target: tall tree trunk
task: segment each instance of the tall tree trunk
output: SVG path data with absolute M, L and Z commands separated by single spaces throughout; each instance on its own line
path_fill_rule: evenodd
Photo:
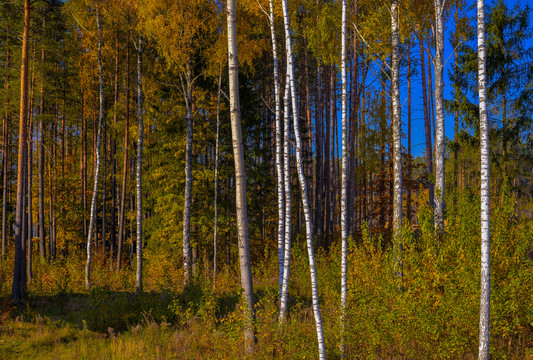
M 411 87 L 411 60 L 410 56 L 411 46 L 410 42 L 408 42 L 407 47 L 407 80 L 408 102 L 408 130 L 407 134 L 408 138 L 408 156 L 407 173 L 407 177 L 409 182 L 409 186 L 407 190 L 407 217 L 408 221 L 411 221 L 412 205 L 412 201 L 411 199 L 412 195 L 411 191 L 412 185 L 412 110 Z
M 278 268 L 279 290 L 279 296 L 281 302 L 284 268 L 284 247 L 285 225 L 285 198 L 284 177 L 282 155 L 282 140 L 281 109 L 279 67 L 279 63 L 277 51 L 277 43 L 275 29 L 275 21 L 273 4 L 273 0 L 269 0 L 270 14 L 270 25 L 273 57 L 274 77 L 274 90 L 275 112 L 275 126 L 276 136 L 275 140 L 276 144 L 275 160 L 277 179 L 278 216 Z
M 291 197 L 290 159 L 290 86 L 289 75 L 287 75 L 285 83 L 284 102 L 284 133 L 283 164 L 284 172 L 283 176 L 284 184 L 284 200 L 285 208 L 284 213 L 285 217 L 284 222 L 285 226 L 284 233 L 283 277 L 281 295 L 279 320 L 281 325 L 285 321 L 288 308 L 287 309 L 288 295 L 288 289 L 290 273 L 290 254 L 292 230 L 291 211 L 292 204 Z
M 398 0 L 392 0 L 391 5 L 392 44 L 392 64 L 391 71 L 392 99 L 393 155 L 393 174 L 394 178 L 393 201 L 393 242 L 395 257 L 395 272 L 399 277 L 403 277 L 402 262 L 402 241 L 401 237 L 402 217 L 402 165 L 401 142 L 401 111 L 399 81 L 399 72 L 400 68 L 399 59 L 399 50 L 400 45 L 399 41 L 398 18 Z
M 142 249 L 143 245 L 142 238 L 142 186 L 142 163 L 143 141 L 143 134 L 144 130 L 143 123 L 143 101 L 142 78 L 142 64 L 143 40 L 142 35 L 139 35 L 139 39 L 137 55 L 137 95 L 138 127 L 139 125 L 137 148 L 136 191 L 136 218 L 137 226 L 136 233 L 137 237 L 136 252 L 137 258 L 136 281 L 136 293 L 142 293 Z
M 480 306 L 479 345 L 479 360 L 489 360 L 490 317 L 490 199 L 489 176 L 490 172 L 489 151 L 489 129 L 487 109 L 486 68 L 485 29 L 485 9 L 484 0 L 477 0 L 477 31 L 478 53 L 478 76 L 479 100 L 481 159 L 481 283 Z
M 242 286 L 244 291 L 246 327 L 245 332 L 245 347 L 247 355 L 253 353 L 255 340 L 254 323 L 255 316 L 253 287 L 249 248 L 246 194 L 246 181 L 243 144 L 241 129 L 238 74 L 237 42 L 235 0 L 229 0 L 227 4 L 228 48 L 229 80 L 230 106 L 231 123 L 235 170 L 236 186 L 236 208 L 241 280 Z
M 125 126 L 123 163 L 123 168 L 121 194 L 119 217 L 118 242 L 117 247 L 117 252 L 116 269 L 120 272 L 122 260 L 122 248 L 125 236 L 125 212 L 126 192 L 127 178 L 128 156 L 129 130 L 129 103 L 130 95 L 129 97 L 130 87 L 130 64 L 129 56 L 130 52 L 129 45 L 129 33 L 126 45 L 126 87 L 125 91 L 126 103 Z
M 315 189 L 315 212 L 314 217 L 315 223 L 314 233 L 316 233 L 318 248 L 321 244 L 322 230 L 323 219 L 322 221 L 322 204 L 323 168 L 322 164 L 323 162 L 322 119 L 322 105 L 321 78 L 322 74 L 321 70 L 322 68 L 320 62 L 317 67 L 317 88 L 316 111 L 315 122 L 316 126 L 315 131 L 316 161 L 315 176 L 316 180 Z
M 348 104 L 347 81 L 347 18 L 347 0 L 342 0 L 342 4 L 341 53 L 342 107 L 342 174 L 341 197 L 341 239 L 342 243 L 341 256 L 341 313 L 340 317 L 341 329 L 341 342 L 340 347 L 341 353 L 341 357 L 344 358 L 346 349 L 345 342 L 345 321 L 346 315 L 347 293 L 348 289 L 347 284 L 348 276 L 347 278 L 348 266 L 347 260 L 348 244 L 348 214 L 347 209 L 348 205 L 348 160 L 351 154 L 348 144 L 348 118 L 347 110 Z
M 330 114 L 331 108 L 330 104 L 331 100 L 331 94 L 330 87 L 331 83 L 329 74 L 331 71 L 331 66 L 327 66 L 325 71 L 324 82 L 325 91 L 324 98 L 324 105 L 325 109 L 324 120 L 324 154 L 325 158 L 323 171 L 324 175 L 323 179 L 324 197 L 324 219 L 321 220 L 324 222 L 324 247 L 327 249 L 330 236 L 330 222 L 329 220 L 331 216 L 331 183 L 330 179 L 331 169 L 331 140 L 331 118 Z
M 82 147 L 81 170 L 81 178 L 82 194 L 81 199 L 83 212 L 82 221 L 82 227 L 83 239 L 85 239 L 87 235 L 87 221 L 86 217 L 87 213 L 87 198 L 86 200 L 87 192 L 87 121 L 84 110 L 85 108 L 85 95 L 82 88 L 81 95 L 81 116 L 82 128 L 81 139 Z
M 27 225 L 27 271 L 26 271 L 28 282 L 31 282 L 32 278 L 32 250 L 33 228 L 32 224 L 33 220 L 32 213 L 32 184 L 33 174 L 32 170 L 33 160 L 33 126 L 32 111 L 34 80 L 34 73 L 32 74 L 30 104 L 28 114 L 28 132 L 27 153 Z M 33 65 L 33 73 L 34 71 L 35 65 Z
M 116 148 L 117 142 L 116 137 L 116 127 L 118 115 L 117 110 L 117 106 L 119 99 L 119 36 L 117 31 L 116 43 L 115 70 L 114 106 L 113 129 L 111 140 L 111 162 L 112 166 L 111 185 L 112 209 L 111 220 L 111 234 L 110 243 L 109 266 L 111 271 L 113 268 L 113 259 L 115 254 L 116 236 L 116 196 L 117 198 L 116 189 L 116 167 L 117 163 L 116 158 Z
M 15 256 L 12 289 L 12 297 L 17 304 L 23 299 L 25 291 L 25 269 L 24 265 L 25 255 L 23 251 L 23 245 L 24 239 L 23 234 L 24 200 L 25 196 L 24 191 L 24 176 L 26 164 L 25 148 L 26 142 L 26 129 L 28 98 L 28 49 L 30 18 L 30 0 L 25 0 L 24 5 L 24 25 L 22 49 L 21 78 L 20 118 L 19 127 L 19 137 L 17 169 L 17 186 L 15 232 Z
M 192 72 L 190 60 L 187 63 L 186 70 L 181 79 L 182 83 L 182 89 L 184 96 L 186 111 L 186 125 L 187 133 L 186 137 L 185 180 L 184 206 L 183 219 L 183 255 L 184 283 L 185 285 L 189 284 L 191 277 L 191 273 L 193 265 L 193 259 L 190 240 L 190 221 L 193 179 L 192 174 L 192 150 L 193 136 L 192 91 Z
M 216 133 L 215 156 L 215 171 L 214 175 L 215 179 L 214 184 L 214 232 L 213 247 L 214 251 L 213 258 L 213 289 L 217 288 L 216 287 L 217 267 L 218 239 L 218 173 L 219 151 L 220 122 L 220 105 L 221 101 L 222 85 L 222 67 L 221 67 L 219 76 L 217 98 Z
M 86 289 L 89 290 L 90 286 L 90 268 L 92 257 L 92 239 L 93 229 L 95 228 L 97 195 L 98 191 L 98 184 L 100 168 L 100 153 L 101 131 L 104 118 L 104 95 L 103 80 L 102 57 L 102 39 L 101 32 L 100 15 L 98 7 L 96 7 L 96 13 L 98 33 L 98 55 L 99 87 L 99 111 L 98 130 L 95 151 L 96 156 L 94 182 L 93 193 L 92 197 L 89 227 L 87 245 L 87 260 L 85 268 L 86 274 L 85 281 Z
M 458 158 L 459 146 L 458 139 L 459 125 L 458 102 L 459 102 L 458 95 L 459 67 L 458 60 L 458 50 L 457 48 L 459 39 L 458 12 L 459 4 L 457 1 L 456 5 L 454 17 L 456 27 L 454 37 L 454 61 L 455 63 L 454 74 L 454 124 L 455 122 L 453 143 L 454 155 L 453 171 L 454 177 L 454 188 L 453 207 L 457 213 L 457 196 L 459 188 L 458 185 Z
M 101 156 L 102 168 L 102 221 L 101 225 L 102 247 L 102 251 L 103 259 L 105 259 L 106 247 L 106 198 L 107 168 L 107 122 L 104 116 L 102 120 L 103 140 L 102 138 L 103 150 L 103 156 Z
M 303 168 L 302 157 L 302 144 L 300 132 L 294 70 L 293 63 L 292 42 L 290 28 L 287 0 L 282 1 L 283 8 L 285 35 L 286 39 L 287 63 L 287 71 L 289 75 L 293 114 L 293 122 L 295 138 L 297 172 L 299 180 L 303 208 L 306 226 L 306 233 L 310 272 L 311 279 L 313 308 L 316 327 L 320 359 L 325 359 L 325 348 L 319 302 L 315 263 L 313 246 L 312 223 L 308 199 L 307 185 Z
M 5 254 L 7 242 L 7 234 L 8 226 L 7 222 L 8 200 L 8 172 L 9 168 L 8 164 L 9 158 L 9 123 L 10 119 L 9 114 L 9 97 L 6 95 L 4 104 L 5 108 L 5 113 L 3 125 L 3 147 L 2 151 L 3 173 L 3 189 L 2 224 L 2 258 L 5 258 Z M 9 92 L 9 78 L 10 56 L 10 50 L 7 46 L 5 67 L 6 71 L 4 88 L 7 95 Z
M 435 63 L 434 69 L 435 71 L 435 101 L 436 123 L 435 152 L 435 165 L 436 171 L 435 194 L 435 214 L 434 219 L 436 232 L 441 234 L 444 229 L 444 210 L 445 172 L 444 155 L 445 149 L 444 108 L 444 103 L 443 90 L 444 86 L 443 71 L 444 39 L 444 23 L 443 18 L 444 8 L 442 0 L 434 0 L 436 21 L 436 40 Z
M 423 97 L 424 119 L 425 138 L 426 146 L 426 161 L 428 174 L 429 200 L 430 206 L 434 208 L 434 191 L 433 168 L 433 162 L 431 124 L 429 113 L 427 95 L 426 77 L 425 68 L 425 59 L 424 44 L 423 40 L 422 35 L 419 35 L 420 50 L 422 79 Z
M 39 191 L 38 195 L 39 201 L 39 227 L 40 249 L 40 255 L 42 259 L 45 259 L 46 255 L 45 228 L 44 230 L 44 123 L 43 119 L 44 115 L 44 80 L 44 70 L 41 74 L 40 99 L 39 122 L 39 150 L 38 167 L 39 177 L 38 181 Z M 41 63 L 44 67 L 45 59 L 45 52 L 44 45 L 43 43 L 41 54 Z M 43 17 L 43 39 L 45 35 L 45 29 L 46 23 Z

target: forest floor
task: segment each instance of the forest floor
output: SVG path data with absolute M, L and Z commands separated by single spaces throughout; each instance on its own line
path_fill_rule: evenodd
M 237 262 L 218 272 L 215 289 L 211 280 L 212 267 L 205 258 L 199 262 L 195 279 L 185 288 L 179 261 L 167 252 L 148 248 L 145 253 L 143 293 L 135 295 L 135 269 L 127 265 L 119 272 L 112 270 L 100 253 L 95 254 L 92 270 L 93 287 L 87 292 L 84 285 L 84 255 L 72 253 L 67 260 L 60 255 L 52 264 L 34 254 L 33 280 L 28 284 L 27 295 L 22 304 L 15 306 L 10 299 L 13 255 L 0 260 L 0 359 L 240 359 L 244 357 L 243 335 L 244 321 L 240 307 L 240 282 Z M 471 199 L 466 198 L 457 216 L 449 218 L 445 235 L 436 243 L 431 217 L 419 212 L 420 226 L 415 232 L 406 225 L 403 237 L 403 278 L 395 275 L 395 257 L 389 244 L 379 236 L 370 238 L 365 227 L 360 238 L 350 243 L 346 335 L 347 357 L 366 359 L 477 359 L 479 308 L 479 220 Z M 518 219 L 496 206 L 491 226 L 491 359 L 533 359 L 533 221 Z M 265 245 L 263 258 L 253 260 L 257 343 L 253 359 L 308 359 L 317 357 L 317 344 L 306 248 L 302 237 L 296 235 L 291 256 L 290 310 L 287 322 L 280 328 L 278 321 L 278 275 L 276 250 Z M 339 320 L 340 244 L 334 241 L 327 253 L 320 251 L 316 255 L 319 296 L 328 359 L 339 358 L 340 328 Z

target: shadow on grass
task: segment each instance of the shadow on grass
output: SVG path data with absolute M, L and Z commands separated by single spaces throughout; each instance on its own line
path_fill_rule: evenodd
M 186 321 L 191 317 L 201 317 L 209 308 L 217 319 L 223 318 L 235 310 L 239 301 L 238 293 L 222 293 L 216 294 L 200 284 L 193 282 L 180 293 L 165 290 L 158 292 L 152 291 L 139 294 L 128 292 L 111 291 L 93 287 L 89 293 L 73 293 L 63 292 L 53 295 L 31 295 L 26 297 L 20 305 L 16 306 L 9 297 L 0 298 L 0 327 L 3 320 L 19 320 L 36 323 L 39 319 L 46 318 L 53 322 L 68 323 L 72 328 L 85 329 L 101 333 L 122 332 L 147 321 L 163 322 L 179 325 Z

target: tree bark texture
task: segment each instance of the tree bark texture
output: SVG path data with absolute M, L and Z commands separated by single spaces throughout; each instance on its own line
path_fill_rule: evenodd
M 235 0 L 229 0 L 227 4 L 228 49 L 229 81 L 230 109 L 232 140 L 234 156 L 236 193 L 236 218 L 238 234 L 238 241 L 241 281 L 244 292 L 244 307 L 246 323 L 245 334 L 245 349 L 247 354 L 253 353 L 255 338 L 254 323 L 255 319 L 254 298 L 249 246 L 246 193 L 246 178 L 244 160 L 243 140 L 241 130 L 238 72 L 237 39 L 236 28 L 236 17 Z
M 190 221 L 193 179 L 192 174 L 192 153 L 193 131 L 192 100 L 192 71 L 189 64 L 188 62 L 184 81 L 182 77 L 182 86 L 185 99 L 186 113 L 186 126 L 187 132 L 186 139 L 185 184 L 184 202 L 183 223 L 183 257 L 184 279 L 184 284 L 186 285 L 190 282 L 192 267 L 192 257 L 190 239 Z
M 89 227 L 87 245 L 87 260 L 85 270 L 86 275 L 85 280 L 86 289 L 89 290 L 90 286 L 90 269 L 92 258 L 92 242 L 93 230 L 95 230 L 97 197 L 100 168 L 100 154 L 101 132 L 104 115 L 104 92 L 102 60 L 102 44 L 100 16 L 99 10 L 97 6 L 96 11 L 98 33 L 98 61 L 99 83 L 99 112 L 97 136 L 96 141 L 95 154 L 96 158 L 95 164 L 93 193 L 91 203 Z
M 444 84 L 443 76 L 444 34 L 444 22 L 443 18 L 444 14 L 444 5 L 442 0 L 434 0 L 436 23 L 436 32 L 435 67 L 434 65 L 435 77 L 435 102 L 436 124 L 435 149 L 435 201 L 434 220 L 437 233 L 441 233 L 444 229 L 444 206 L 445 176 L 444 154 L 445 150 L 444 107 L 444 98 L 443 94 Z
M 142 293 L 142 272 L 143 264 L 142 253 L 143 243 L 142 239 L 143 231 L 142 222 L 143 218 L 142 209 L 142 166 L 143 136 L 144 129 L 143 120 L 143 100 L 142 77 L 142 64 L 143 42 L 142 35 L 139 35 L 139 39 L 137 53 L 137 111 L 139 131 L 138 130 L 137 152 L 136 185 L 136 235 L 137 239 L 136 246 L 137 263 L 136 274 L 136 293 Z
M 310 270 L 312 289 L 312 295 L 313 309 L 316 327 L 320 359 L 325 359 L 325 347 L 319 303 L 315 263 L 314 255 L 312 229 L 312 223 L 308 199 L 308 195 L 304 169 L 303 170 L 302 145 L 299 123 L 298 110 L 295 81 L 293 62 L 292 43 L 290 28 L 288 7 L 287 0 L 282 1 L 284 20 L 284 24 L 286 41 L 287 63 L 287 71 L 289 75 L 290 89 L 292 102 L 293 118 L 293 124 L 295 137 L 296 157 L 296 162 L 302 200 L 302 204 L 306 227 L 306 236 Z
M 25 0 L 24 5 L 24 24 L 22 48 L 21 79 L 21 90 L 19 132 L 19 138 L 17 168 L 17 185 L 16 206 L 15 229 L 15 256 L 12 289 L 12 297 L 17 304 L 23 299 L 25 290 L 25 269 L 24 264 L 25 256 L 23 244 L 25 240 L 23 236 L 24 206 L 24 200 L 25 196 L 24 189 L 24 178 L 26 163 L 25 149 L 27 140 L 26 131 L 26 123 L 28 114 L 27 110 L 28 102 L 28 48 L 31 4 L 29 0 Z
M 402 241 L 401 237 L 402 217 L 402 167 L 401 144 L 401 112 L 399 81 L 399 49 L 398 10 L 398 0 L 392 0 L 391 5 L 392 43 L 392 65 L 391 69 L 392 97 L 392 105 L 393 147 L 393 174 L 394 178 L 393 199 L 393 244 L 395 256 L 395 274 L 402 277 Z
M 489 176 L 490 170 L 489 155 L 489 129 L 487 109 L 486 66 L 485 27 L 485 9 L 484 0 L 477 0 L 477 31 L 478 53 L 478 75 L 479 101 L 481 160 L 481 273 L 480 315 L 479 336 L 479 360 L 489 360 L 490 319 L 490 199 Z
M 273 0 L 269 0 L 270 14 L 270 25 L 273 57 L 274 85 L 275 119 L 276 139 L 275 162 L 277 178 L 278 215 L 278 263 L 279 275 L 280 300 L 281 302 L 284 268 L 284 245 L 285 223 L 285 199 L 284 176 L 282 156 L 282 135 L 280 87 L 279 67 L 279 63 L 277 51 L 277 43 L 275 31 L 275 22 Z

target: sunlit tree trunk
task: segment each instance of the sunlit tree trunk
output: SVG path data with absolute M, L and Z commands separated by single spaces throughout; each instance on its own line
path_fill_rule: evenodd
M 270 25 L 273 56 L 274 78 L 274 91 L 275 111 L 276 143 L 275 162 L 277 177 L 278 214 L 278 261 L 279 277 L 280 299 L 281 301 L 284 267 L 284 257 L 285 211 L 285 200 L 284 177 L 282 159 L 282 142 L 281 109 L 279 67 L 279 63 L 277 51 L 277 43 L 275 31 L 273 0 L 269 0 L 270 12 Z
M 128 39 L 126 43 L 126 80 L 125 99 L 126 97 L 125 105 L 126 109 L 125 118 L 124 152 L 123 155 L 123 168 L 120 205 L 119 218 L 117 252 L 116 269 L 120 272 L 122 260 L 122 248 L 126 234 L 125 223 L 125 213 L 126 193 L 127 179 L 128 157 L 129 129 L 129 104 L 130 94 L 129 96 L 130 88 L 130 62 L 129 57 L 130 53 L 129 44 L 129 33 L 128 35 Z
M 109 264 L 109 270 L 113 269 L 113 259 L 115 252 L 116 240 L 116 196 L 117 198 L 116 189 L 116 167 L 117 163 L 116 158 L 116 144 L 117 142 L 116 137 L 117 119 L 118 115 L 117 111 L 117 107 L 119 99 L 119 37 L 117 32 L 115 47 L 116 52 L 115 55 L 115 76 L 114 99 L 113 131 L 111 137 L 111 162 L 112 166 L 111 183 L 112 210 L 111 221 L 111 236 L 110 241 Z
M 340 347 L 341 353 L 341 357 L 345 358 L 345 324 L 347 296 L 347 276 L 348 266 L 347 262 L 348 234 L 348 186 L 348 162 L 349 156 L 347 112 L 348 103 L 347 84 L 347 13 L 347 1 L 343 0 L 342 3 L 341 56 L 342 102 L 342 174 L 341 197 L 341 239 L 342 243 L 341 258 L 341 313 L 340 317 L 341 327 L 341 342 Z
M 214 234 L 213 247 L 214 251 L 213 258 L 213 288 L 216 288 L 217 267 L 218 239 L 218 173 L 219 151 L 220 122 L 220 109 L 222 89 L 222 67 L 220 71 L 218 83 L 217 104 L 216 142 L 215 145 L 215 171 L 214 178 L 215 176 L 214 185 Z
M 39 190 L 38 194 L 39 208 L 39 223 L 40 255 L 43 260 L 46 256 L 46 248 L 44 222 L 44 124 L 43 120 L 44 114 L 44 70 L 41 74 L 40 99 L 39 122 L 39 147 L 38 170 L 38 184 Z M 43 43 L 41 54 L 41 64 L 44 65 L 45 59 L 45 54 L 44 45 Z M 45 34 L 45 27 L 46 25 L 45 20 L 43 17 L 43 39 Z
M 12 287 L 12 296 L 15 302 L 19 304 L 24 296 L 25 288 L 25 269 L 24 264 L 25 256 L 23 244 L 25 240 L 23 236 L 24 198 L 25 198 L 24 187 L 24 178 L 26 163 L 25 151 L 27 138 L 26 133 L 26 123 L 28 114 L 27 110 L 28 102 L 28 49 L 30 18 L 30 0 L 25 0 L 24 5 L 24 24 L 22 48 L 21 79 L 21 88 L 20 109 L 18 157 L 17 166 L 17 184 L 16 207 L 15 230 L 15 252 L 14 267 Z
M 96 208 L 100 167 L 100 154 L 101 132 L 104 115 L 104 96 L 103 79 L 102 56 L 102 41 L 101 32 L 100 15 L 98 7 L 96 7 L 96 14 L 98 34 L 98 56 L 99 88 L 99 114 L 97 135 L 95 151 L 96 158 L 95 165 L 95 170 L 93 192 L 91 203 L 90 217 L 87 244 L 87 260 L 85 268 L 86 275 L 85 282 L 86 289 L 89 290 L 90 286 L 90 269 L 92 258 L 92 242 L 93 230 L 95 229 L 96 213 Z
M 293 122 L 295 138 L 296 156 L 296 162 L 302 200 L 302 205 L 304 213 L 306 228 L 307 247 L 308 251 L 311 280 L 313 309 L 314 313 L 317 335 L 320 359 L 325 359 L 325 348 L 319 302 L 313 244 L 312 225 L 305 174 L 303 169 L 302 156 L 302 144 L 300 132 L 294 70 L 293 64 L 292 41 L 290 29 L 289 16 L 287 0 L 282 1 L 283 8 L 285 35 L 286 39 L 287 63 L 287 71 L 289 76 L 293 115 Z
M 394 178 L 393 201 L 393 235 L 395 259 L 395 272 L 398 276 L 402 277 L 402 241 L 401 237 L 402 215 L 402 167 L 401 144 L 401 112 L 399 81 L 399 49 L 398 12 L 398 0 L 392 0 L 391 7 L 392 41 L 392 62 L 391 73 L 392 77 L 391 81 L 392 85 L 393 145 L 393 174 Z
M 411 87 L 411 59 L 410 55 L 411 47 L 409 41 L 407 48 L 407 80 L 408 102 L 408 129 L 407 133 L 408 139 L 408 162 L 407 177 L 412 184 L 412 110 Z M 412 205 L 411 196 L 412 198 L 411 187 L 413 186 L 409 186 L 407 193 L 407 207 L 406 211 L 408 220 L 411 221 Z
M 184 201 L 183 224 L 183 257 L 184 279 L 184 284 L 187 285 L 191 279 L 192 261 L 193 261 L 190 240 L 190 221 L 193 179 L 192 174 L 192 151 L 193 133 L 192 96 L 192 71 L 190 62 L 187 62 L 186 70 L 181 79 L 182 85 L 182 90 L 184 95 L 186 112 L 186 140 L 185 163 L 185 186 Z
M 292 204 L 291 197 L 290 159 L 290 88 L 289 76 L 286 76 L 284 96 L 284 112 L 283 159 L 284 201 L 285 208 L 284 213 L 285 217 L 284 222 L 284 242 L 283 265 L 283 270 L 282 285 L 280 303 L 280 312 L 279 319 L 281 325 L 286 318 L 288 297 L 288 288 L 290 276 L 290 254 L 292 230 L 291 211 Z
M 9 97 L 6 95 L 4 104 L 5 108 L 5 113 L 3 125 L 3 146 L 2 151 L 3 173 L 3 189 L 2 224 L 2 258 L 5 258 L 5 253 L 7 242 L 7 228 L 8 192 L 8 171 L 9 167 L 8 165 L 9 155 L 8 157 L 9 147 Z M 9 77 L 10 55 L 10 50 L 7 46 L 6 53 L 6 58 L 5 67 L 6 71 L 4 88 L 6 93 L 9 93 Z
M 477 0 L 477 31 L 478 53 L 478 76 L 479 98 L 480 131 L 481 159 L 481 283 L 480 306 L 479 345 L 479 360 L 489 360 L 490 319 L 490 203 L 489 180 L 490 167 L 489 158 L 489 129 L 487 109 L 486 68 L 485 25 L 485 9 L 484 0 Z
M 241 129 L 238 74 L 237 40 L 236 27 L 236 17 L 235 0 L 229 0 L 227 4 L 228 49 L 229 80 L 230 110 L 232 137 L 235 171 L 236 197 L 236 210 L 241 281 L 244 292 L 244 306 L 246 326 L 245 331 L 245 347 L 247 355 L 253 353 L 254 349 L 255 335 L 254 326 L 255 316 L 253 287 L 249 247 L 246 193 L 246 176 L 245 171 L 243 143 Z
M 143 215 L 142 210 L 142 163 L 143 141 L 143 134 L 144 130 L 143 121 L 143 100 L 142 77 L 142 64 L 143 42 L 142 34 L 141 36 L 140 34 L 137 52 L 137 99 L 138 123 L 139 129 L 138 133 L 137 150 L 136 187 L 136 220 L 137 224 L 136 234 L 137 238 L 136 249 L 137 260 L 136 279 L 136 293 L 142 293 L 142 253 L 143 244 L 142 237 L 143 233 L 142 220 Z
M 33 211 L 32 207 L 33 197 L 32 189 L 33 175 L 32 167 L 33 163 L 33 121 L 31 112 L 33 100 L 31 100 L 28 115 L 28 125 L 27 162 L 27 229 L 26 233 L 27 237 L 27 269 L 26 273 L 28 282 L 31 282 L 33 275 L 32 271 L 33 263 L 32 251 L 33 227 Z M 33 78 L 32 83 L 31 97 L 33 98 Z
M 443 90 L 444 86 L 443 71 L 444 39 L 444 26 L 443 15 L 444 9 L 442 0 L 434 0 L 436 23 L 436 35 L 435 63 L 434 67 L 435 73 L 435 101 L 436 123 L 435 150 L 435 202 L 434 219 L 436 232 L 441 233 L 444 229 L 444 202 L 445 180 L 445 167 L 444 160 L 445 145 L 444 114 L 444 103 Z

